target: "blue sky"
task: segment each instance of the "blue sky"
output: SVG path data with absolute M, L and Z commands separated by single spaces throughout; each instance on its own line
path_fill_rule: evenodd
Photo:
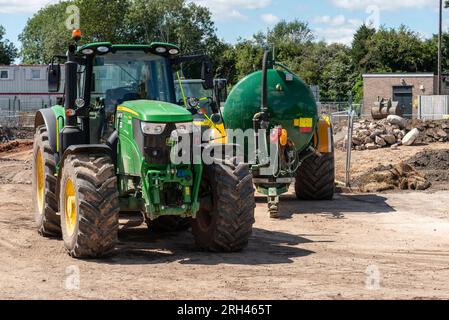
M 213 14 L 219 36 L 229 42 L 235 42 L 239 37 L 248 38 L 257 31 L 264 31 L 282 19 L 289 20 L 298 19 L 308 21 L 319 40 L 323 39 L 328 42 L 350 43 L 354 32 L 365 20 L 377 25 L 385 25 L 389 27 L 396 27 L 403 23 L 426 37 L 437 31 L 438 23 L 438 0 L 279 0 L 188 0 L 209 7 Z M 25 25 L 28 18 L 41 7 L 51 2 L 57 2 L 57 0 L 0 0 L 0 24 L 6 28 L 7 38 L 19 45 L 17 37 Z M 449 8 L 445 13 L 445 27 L 449 27 Z

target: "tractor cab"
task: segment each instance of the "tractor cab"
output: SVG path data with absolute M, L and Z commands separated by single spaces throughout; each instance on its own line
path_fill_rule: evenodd
M 129 104 L 133 105 L 132 101 L 148 101 L 147 109 L 153 109 L 153 113 L 167 113 L 171 115 L 172 122 L 178 122 L 177 116 L 178 112 L 184 121 L 186 109 L 196 115 L 196 110 L 186 108 L 186 104 L 177 98 L 174 84 L 173 71 L 180 63 L 195 61 L 202 62 L 202 85 L 205 90 L 213 90 L 214 86 L 210 62 L 208 57 L 203 55 L 182 57 L 178 47 L 172 44 L 155 42 L 149 45 L 115 45 L 104 42 L 88 44 L 70 51 L 67 58 L 72 67 L 72 73 L 66 77 L 72 87 L 69 91 L 76 94 L 66 95 L 66 113 L 80 118 L 86 128 L 89 127 L 89 137 L 78 138 L 87 143 L 95 143 L 104 142 L 112 134 L 115 124 L 116 111 L 131 110 L 123 106 Z M 59 89 L 60 77 L 53 77 L 49 75 L 49 88 Z M 61 74 L 54 71 L 59 67 L 52 64 L 49 69 L 49 73 Z M 154 102 L 169 103 L 170 107 L 163 103 L 163 110 L 155 111 L 162 105 Z M 66 72 L 71 72 L 70 67 Z

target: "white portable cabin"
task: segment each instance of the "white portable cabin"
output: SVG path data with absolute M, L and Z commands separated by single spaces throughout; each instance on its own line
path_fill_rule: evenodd
M 19 112 L 32 112 L 42 108 L 50 107 L 56 104 L 57 97 L 62 97 L 64 88 L 64 65 L 61 66 L 61 77 L 62 79 L 59 93 L 49 93 L 47 81 L 47 65 L 0 65 L 0 111 Z

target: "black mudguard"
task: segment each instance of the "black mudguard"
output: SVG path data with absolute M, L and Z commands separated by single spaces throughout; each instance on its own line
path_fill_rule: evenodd
M 55 113 L 52 109 L 41 109 L 36 113 L 34 126 L 35 130 L 42 125 L 46 126 L 49 138 L 49 142 L 52 149 L 53 153 L 57 153 L 57 121 Z

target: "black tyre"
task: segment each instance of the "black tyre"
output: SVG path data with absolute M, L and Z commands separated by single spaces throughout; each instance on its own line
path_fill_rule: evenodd
M 312 201 L 325 200 L 332 200 L 335 192 L 335 166 L 334 153 L 328 153 L 323 155 L 320 157 L 315 155 L 305 160 L 303 164 L 297 172 L 296 178 L 295 189 L 298 200 L 308 200 Z
M 146 221 L 149 230 L 152 232 L 161 233 L 169 233 L 174 232 L 185 231 L 189 229 L 191 225 L 191 219 L 187 218 L 183 218 L 176 216 L 164 216 L 152 221 L 147 219 L 147 223 Z
M 109 156 L 99 155 L 78 154 L 70 156 L 65 160 L 61 179 L 60 196 L 61 218 L 62 233 L 65 246 L 69 254 L 75 258 L 94 258 L 108 255 L 114 250 L 118 235 L 119 225 L 119 203 L 117 185 L 114 166 Z
M 35 222 L 40 235 L 47 237 L 61 237 L 60 217 L 58 214 L 58 205 L 56 193 L 55 194 L 57 179 L 55 176 L 56 170 L 56 160 L 49 143 L 48 133 L 45 126 L 42 126 L 37 129 L 34 137 L 33 160 L 33 197 Z
M 196 242 L 200 249 L 215 252 L 236 252 L 245 248 L 248 244 L 249 239 L 252 233 L 252 228 L 255 221 L 254 216 L 255 206 L 254 189 L 251 175 L 248 165 L 240 164 L 237 166 L 231 166 L 223 164 L 215 164 L 205 167 L 203 178 L 201 198 L 201 207 L 196 219 L 192 220 L 192 231 Z

